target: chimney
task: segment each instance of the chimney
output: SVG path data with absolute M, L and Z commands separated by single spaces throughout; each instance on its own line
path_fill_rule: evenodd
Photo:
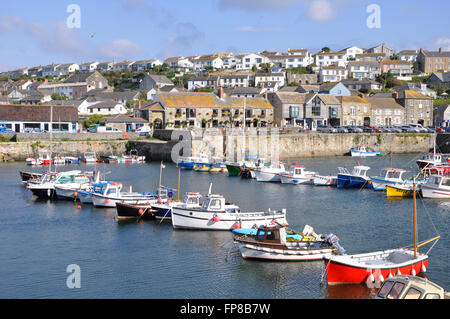
M 223 99 L 223 94 L 224 96 L 223 89 L 221 86 L 219 89 L 219 98 L 222 99 Z
M 442 48 L 439 48 L 439 53 L 442 53 Z
M 267 90 L 264 94 L 265 101 L 266 100 L 268 100 L 268 94 Z

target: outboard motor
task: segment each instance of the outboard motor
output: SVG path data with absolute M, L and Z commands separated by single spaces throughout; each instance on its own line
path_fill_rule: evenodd
M 338 254 L 340 255 L 344 255 L 346 252 L 344 248 L 339 244 L 339 239 L 336 235 L 332 234 L 330 234 L 326 237 L 326 241 L 335 248 L 336 248 Z

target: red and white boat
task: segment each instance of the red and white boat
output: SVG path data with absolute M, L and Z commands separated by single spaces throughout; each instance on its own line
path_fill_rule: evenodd
M 426 241 L 422 243 L 418 246 L 416 240 L 416 216 L 415 185 L 414 183 L 414 219 L 413 223 L 414 227 L 414 249 L 402 248 L 352 255 L 328 255 L 324 257 L 328 284 L 351 284 L 383 282 L 386 278 L 401 274 L 406 275 L 415 275 L 426 271 L 428 264 L 428 254 L 418 252 L 417 248 L 440 238 L 439 236 Z

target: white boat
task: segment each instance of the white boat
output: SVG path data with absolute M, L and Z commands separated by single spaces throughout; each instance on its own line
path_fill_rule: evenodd
M 450 198 L 450 177 L 446 176 L 438 175 L 431 175 L 427 182 L 427 183 L 421 185 L 421 190 L 423 198 L 434 198 L 439 199 Z
M 313 184 L 316 186 L 336 186 L 337 184 L 337 176 L 335 175 L 315 175 L 313 179 Z
M 124 191 L 122 183 L 112 182 L 111 183 L 107 183 L 101 193 L 92 193 L 92 197 L 93 205 L 97 207 L 116 207 L 116 202 L 135 203 L 139 203 L 146 202 L 155 198 L 155 197 L 152 191 L 148 192 L 133 192 L 131 185 L 128 191 Z
M 252 170 L 252 172 L 254 172 L 255 177 L 258 182 L 280 182 L 280 178 L 279 174 L 285 172 L 285 168 L 283 163 L 282 162 L 278 162 L 276 163 L 272 163 L 268 166 L 265 166 L 258 169 Z
M 95 152 L 86 152 L 81 160 L 87 164 L 93 164 L 97 162 L 97 157 Z
M 172 212 L 174 207 L 187 208 L 185 209 L 196 208 L 200 208 L 201 206 L 200 200 L 202 196 L 199 192 L 189 192 L 184 194 L 183 201 L 168 201 L 159 203 L 158 201 L 151 205 L 153 212 L 153 216 L 157 219 L 170 221 L 172 218 Z
M 378 291 L 374 299 L 450 299 L 450 293 L 445 291 L 444 288 L 426 278 L 416 277 L 418 276 L 402 275 L 397 275 L 397 276 L 386 279 Z
M 88 183 L 91 181 L 90 176 L 87 175 L 78 170 L 73 171 L 64 172 L 56 173 L 48 173 L 44 174 L 42 178 L 38 181 L 34 182 L 28 182 L 27 187 L 33 194 L 41 198 L 53 198 L 55 194 L 55 185 L 63 185 L 70 187 L 78 187 L 82 183 Z
M 52 161 L 53 164 L 56 165 L 65 165 L 66 162 L 64 157 L 60 156 L 55 156 Z
M 267 226 L 260 226 L 256 231 L 256 236 L 238 235 L 234 236 L 234 242 L 238 247 L 243 258 L 278 261 L 303 261 L 322 260 L 327 254 L 346 253 L 338 243 L 339 239 L 334 235 L 330 234 L 326 237 L 315 234 L 312 228 L 307 225 L 304 229 L 309 229 L 313 232 L 307 232 L 304 230 L 299 239 L 287 236 L 285 227 L 277 225 L 271 225 Z
M 40 155 L 40 156 L 36 158 L 30 157 L 26 158 L 26 161 L 27 165 L 50 165 L 52 161 L 51 158 L 50 154 L 49 154 L 46 152 L 45 152 Z
M 93 185 L 100 182 L 100 173 L 97 171 L 94 178 L 88 175 L 89 181 L 83 181 L 79 183 L 59 184 L 55 184 L 55 193 L 57 198 L 64 199 L 68 199 L 73 200 L 80 199 L 80 202 L 85 203 L 87 201 L 81 201 L 80 197 L 86 195 L 86 193 L 91 192 L 93 188 Z M 92 200 L 89 201 L 92 202 Z
M 220 195 L 216 195 L 210 194 L 204 200 L 202 206 L 198 208 L 176 207 L 172 207 L 172 224 L 175 230 L 180 228 L 189 229 L 216 230 L 231 230 L 236 227 L 245 228 L 257 227 L 268 224 L 275 221 L 281 224 L 287 224 L 285 210 L 279 211 L 274 211 L 270 210 L 263 212 L 241 212 L 238 206 L 230 203 L 226 203 L 225 198 Z
M 376 156 L 380 155 L 380 151 L 375 151 L 371 149 L 368 147 L 362 145 L 358 145 L 358 146 L 353 148 L 350 150 L 352 158 L 353 157 L 369 157 Z
M 407 171 L 402 169 L 390 168 L 386 168 L 381 170 L 381 172 L 379 176 L 371 176 L 370 178 L 372 182 L 374 190 L 378 190 L 382 191 L 386 190 L 386 186 L 389 185 L 394 185 L 398 183 L 406 183 L 406 181 L 403 177 L 403 176 Z M 412 182 L 411 180 L 411 184 L 412 186 Z
M 295 165 L 290 168 L 289 172 L 282 173 L 278 174 L 281 182 L 283 184 L 313 184 L 313 180 L 314 176 L 318 173 L 310 171 L 306 171 L 304 166 Z

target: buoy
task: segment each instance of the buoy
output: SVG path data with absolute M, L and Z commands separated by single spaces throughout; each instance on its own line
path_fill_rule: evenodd
M 138 210 L 139 215 L 142 215 L 144 212 L 142 208 Z
M 237 222 L 235 222 L 232 227 L 234 228 L 232 229 L 240 229 L 241 227 L 239 223 Z
M 162 203 L 162 199 L 160 198 L 158 198 L 157 203 Z
M 424 274 L 426 272 L 426 268 L 424 264 L 422 262 L 421 270 Z
M 214 215 L 213 220 L 215 222 L 219 222 L 220 220 L 220 218 L 216 215 Z
M 77 207 L 78 210 L 81 210 L 82 208 L 79 204 Z

